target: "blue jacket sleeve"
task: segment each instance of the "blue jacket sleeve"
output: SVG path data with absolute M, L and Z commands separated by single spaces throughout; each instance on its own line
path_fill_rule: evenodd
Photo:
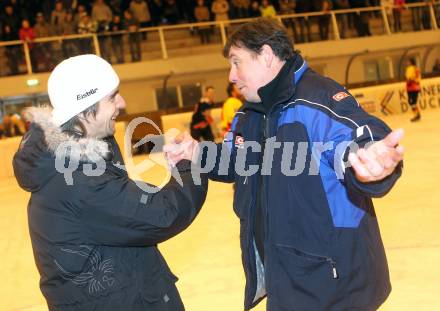
M 402 171 L 402 163 L 399 164 L 391 175 L 382 180 L 377 182 L 363 183 L 357 180 L 351 167 L 346 167 L 348 163 L 348 153 L 356 150 L 356 148 L 362 148 L 368 144 L 383 139 L 391 130 L 383 121 L 371 115 L 367 114 L 353 97 L 345 91 L 341 91 L 347 96 L 343 99 L 335 100 L 333 95 L 326 94 L 327 101 L 321 103 L 305 100 L 297 101 L 302 107 L 301 112 L 303 121 L 306 126 L 312 142 L 321 142 L 325 147 L 320 160 L 323 165 L 327 165 L 333 168 L 341 181 L 348 187 L 359 194 L 370 197 L 380 197 L 389 192 L 394 184 L 400 176 Z

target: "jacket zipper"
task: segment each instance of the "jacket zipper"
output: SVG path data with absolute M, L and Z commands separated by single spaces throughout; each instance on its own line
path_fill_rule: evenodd
M 308 255 L 315 258 L 327 261 L 331 266 L 332 269 L 333 279 L 338 279 L 339 277 L 336 266 L 336 262 L 331 257 L 327 256 L 322 256 L 315 254 L 297 250 L 298 253 L 302 253 L 306 255 Z
M 269 136 L 269 124 L 268 115 L 263 114 L 263 125 L 264 127 L 262 141 L 262 150 L 261 171 L 260 173 L 261 177 L 261 188 L 266 188 L 267 188 L 267 184 L 266 186 L 264 182 L 264 177 L 261 173 L 262 172 L 263 168 L 264 160 L 264 156 L 266 141 Z M 268 219 L 268 213 L 267 198 L 268 194 L 267 189 L 264 189 L 264 195 L 265 195 L 263 199 L 264 199 L 264 205 L 262 205 L 264 213 L 265 235 L 265 241 L 268 237 L 269 232 Z M 273 109 L 270 109 L 269 114 L 270 112 Z
M 264 192 L 265 196 L 264 198 L 265 200 L 263 207 L 264 207 L 264 214 L 265 220 L 264 218 L 265 226 L 265 235 L 268 239 L 269 230 L 268 213 L 268 201 L 267 203 L 268 196 L 267 185 L 264 184 L 264 176 L 262 176 L 262 186 L 266 188 Z M 264 149 L 265 149 L 266 141 L 269 136 L 269 122 L 268 117 L 269 119 L 269 114 L 268 114 L 266 118 L 266 115 L 263 115 L 264 130 L 263 138 L 264 140 Z M 263 166 L 264 162 L 264 154 L 265 150 L 263 150 L 262 149 L 263 154 L 262 155 L 262 166 Z M 269 113 L 270 113 L 273 109 L 270 109 Z M 263 167 L 262 168 L 261 166 L 261 171 L 263 168 Z
M 284 247 L 288 247 L 292 249 L 297 256 L 301 256 L 307 258 L 307 257 L 312 258 L 314 258 L 321 261 L 325 261 L 329 263 L 330 264 L 332 269 L 333 279 L 338 279 L 339 275 L 336 266 L 336 262 L 331 257 L 327 256 L 323 256 L 315 254 L 309 252 L 305 252 L 301 250 L 299 250 L 290 246 L 279 244 L 280 246 Z

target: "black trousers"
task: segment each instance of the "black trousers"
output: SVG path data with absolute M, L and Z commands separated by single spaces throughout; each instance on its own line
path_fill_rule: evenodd
M 419 91 L 409 91 L 407 92 L 408 96 L 408 102 L 409 104 L 413 109 L 416 108 L 418 96 L 419 95 Z

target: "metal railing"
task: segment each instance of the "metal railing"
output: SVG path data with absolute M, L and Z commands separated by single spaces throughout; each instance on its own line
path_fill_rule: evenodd
M 195 23 L 143 28 L 136 32 L 121 31 L 113 32 L 70 35 L 35 39 L 31 42 L 19 41 L 0 42 L 0 69 L 0 76 L 23 74 L 31 74 L 35 72 L 48 72 L 62 59 L 72 56 L 85 53 L 93 53 L 101 56 L 114 63 L 124 63 L 128 57 L 133 62 L 145 59 L 166 59 L 179 55 L 190 53 L 200 53 L 213 47 L 217 50 L 226 43 L 227 37 L 237 25 L 247 22 L 252 19 L 236 19 L 227 21 Z M 415 31 L 427 29 L 435 30 L 439 28 L 440 10 L 440 2 L 426 4 L 422 3 L 408 4 L 396 14 L 398 7 L 372 7 L 301 14 L 279 15 L 274 17 L 284 24 L 294 39 L 295 44 L 327 40 L 340 40 L 358 37 L 376 35 L 388 35 L 396 32 L 407 31 Z

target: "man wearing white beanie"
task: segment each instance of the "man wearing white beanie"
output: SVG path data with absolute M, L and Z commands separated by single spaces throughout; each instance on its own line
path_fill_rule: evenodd
M 125 101 L 118 92 L 119 78 L 109 63 L 94 55 L 81 55 L 64 60 L 51 73 L 48 83 L 48 91 L 52 108 L 31 108 L 26 115 L 31 122 L 30 131 L 25 135 L 13 162 L 15 175 L 21 187 L 31 193 L 28 209 L 29 227 L 36 265 L 41 276 L 40 287 L 50 310 L 99 310 L 126 311 L 149 310 L 185 310 L 175 284 L 177 278 L 173 275 L 156 245 L 183 231 L 195 218 L 205 200 L 207 189 L 207 178 L 203 173 L 200 185 L 196 185 L 191 177 L 191 169 L 196 169 L 190 160 L 196 147 L 194 142 L 190 147 L 187 156 L 175 166 L 182 180 L 181 186 L 173 177 L 164 187 L 153 194 L 144 192 L 121 168 L 122 157 L 113 135 L 115 130 L 115 121 L 120 109 L 125 108 Z

